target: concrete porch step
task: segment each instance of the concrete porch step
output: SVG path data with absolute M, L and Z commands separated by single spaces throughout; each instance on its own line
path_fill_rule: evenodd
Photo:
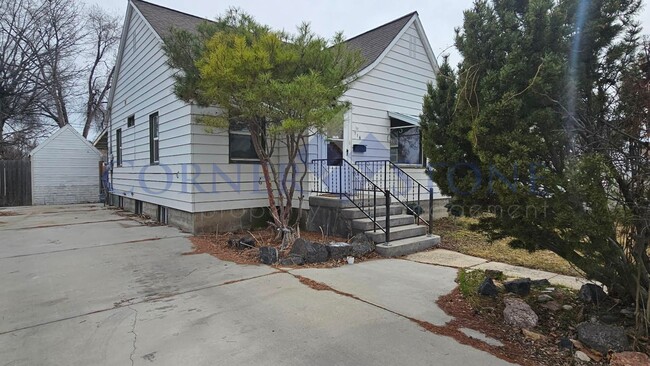
M 309 197 L 309 202 L 310 206 L 334 207 L 349 208 L 356 208 L 355 204 L 365 207 L 372 206 L 376 203 L 377 207 L 385 206 L 385 195 L 377 193 L 376 201 L 373 195 L 360 196 L 358 195 L 354 197 L 355 203 L 354 203 L 344 196 L 340 197 L 334 194 L 328 195 L 313 196 Z
M 341 214 L 343 218 L 348 219 L 358 219 L 367 218 L 356 206 L 351 208 L 347 208 L 341 209 Z M 392 205 L 390 211 L 391 215 L 401 215 L 404 211 L 403 206 L 399 205 Z M 386 209 L 385 205 L 381 205 L 376 208 L 376 213 L 378 217 L 386 215 Z M 366 210 L 372 215 L 374 213 L 374 208 L 371 207 Z
M 410 225 L 405 225 L 391 228 L 390 232 L 390 236 L 391 242 L 407 238 L 410 238 L 425 235 L 427 231 L 427 227 L 422 225 L 408 224 Z M 385 242 L 385 233 L 379 229 L 375 232 L 370 230 L 365 232 L 374 242 L 378 244 Z
M 429 249 L 440 244 L 440 236 L 436 235 L 420 235 L 422 236 L 413 237 L 397 240 L 391 240 L 391 243 L 376 244 L 376 252 L 385 257 L 394 257 L 406 255 Z
M 390 220 L 391 228 L 394 228 L 405 225 L 414 224 L 415 222 L 414 216 L 405 214 L 400 214 L 396 215 L 391 215 Z M 352 220 L 352 227 L 354 230 L 365 231 L 374 230 L 374 224 L 371 219 L 365 217 L 357 219 Z M 385 226 L 386 221 L 386 217 L 378 215 L 377 220 L 382 227 Z

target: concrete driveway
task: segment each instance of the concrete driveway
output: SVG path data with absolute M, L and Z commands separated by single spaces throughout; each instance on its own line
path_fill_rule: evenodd
M 266 266 L 243 266 L 221 261 L 208 255 L 182 255 L 192 249 L 188 236 L 171 227 L 150 227 L 118 215 L 114 211 L 91 205 L 17 208 L 15 216 L 0 216 L 0 365 L 353 365 L 507 365 L 502 360 L 445 337 L 426 331 L 407 317 L 442 325 L 450 319 L 433 302 L 453 289 L 456 270 L 401 260 L 381 260 L 333 269 L 302 269 L 285 273 Z M 301 283 L 296 275 L 325 283 L 335 289 L 355 295 L 357 299 L 330 291 L 317 291 Z

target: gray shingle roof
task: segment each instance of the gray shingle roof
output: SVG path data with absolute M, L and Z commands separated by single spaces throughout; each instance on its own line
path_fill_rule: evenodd
M 374 62 L 390 44 L 400 32 L 408 22 L 418 12 L 413 12 L 373 29 L 349 39 L 346 42 L 350 48 L 358 49 L 366 61 L 361 66 L 359 70 L 362 70 Z
M 418 12 L 413 12 L 399 18 L 349 39 L 345 41 L 349 47 L 359 50 L 361 54 L 364 58 L 364 62 L 358 70 L 362 70 L 374 62 L 390 44 L 400 32 L 408 22 Z M 192 32 L 196 31 L 197 26 L 205 21 L 211 21 L 208 19 L 199 17 L 140 0 L 132 0 L 133 3 L 160 36 L 164 38 L 168 35 L 171 28 L 174 27 L 186 30 Z
M 132 0 L 133 3 L 151 25 L 160 37 L 167 37 L 172 27 L 178 28 L 192 32 L 196 31 L 198 25 L 205 21 L 209 21 L 208 19 L 199 17 L 140 0 Z

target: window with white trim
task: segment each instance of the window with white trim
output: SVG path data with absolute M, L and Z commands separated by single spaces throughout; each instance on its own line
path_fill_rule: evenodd
M 159 117 L 158 112 L 149 115 L 149 123 L 150 145 L 150 164 L 155 165 L 159 163 Z
M 396 127 L 392 127 L 390 137 L 390 160 L 395 163 L 399 164 L 422 165 L 423 160 L 422 156 L 421 139 L 420 128 L 416 126 L 412 126 Z
M 120 167 L 122 166 L 122 129 L 117 129 L 116 132 L 116 144 L 117 166 Z
M 247 126 L 246 122 L 233 120 L 229 124 L 229 158 L 231 162 L 258 162 L 259 158 L 255 149 L 250 131 Z

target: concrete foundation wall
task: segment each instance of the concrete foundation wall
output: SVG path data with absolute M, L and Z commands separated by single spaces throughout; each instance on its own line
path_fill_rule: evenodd
M 184 231 L 196 234 L 208 232 L 231 232 L 243 229 L 249 229 L 252 227 L 265 226 L 269 218 L 267 209 L 263 208 L 239 209 L 196 213 L 192 213 L 167 207 L 168 220 L 168 224 Z M 159 207 L 158 205 L 146 202 L 142 202 L 143 214 L 150 217 L 152 219 L 157 220 Z M 136 200 L 134 199 L 122 196 L 124 210 L 131 212 L 135 212 L 135 208 Z M 111 195 L 110 203 L 114 206 L 118 206 L 119 195 Z
M 342 207 L 311 206 L 307 218 L 306 227 L 307 231 L 323 233 L 328 236 L 352 237 L 353 233 L 350 220 L 344 218 L 341 212 Z

